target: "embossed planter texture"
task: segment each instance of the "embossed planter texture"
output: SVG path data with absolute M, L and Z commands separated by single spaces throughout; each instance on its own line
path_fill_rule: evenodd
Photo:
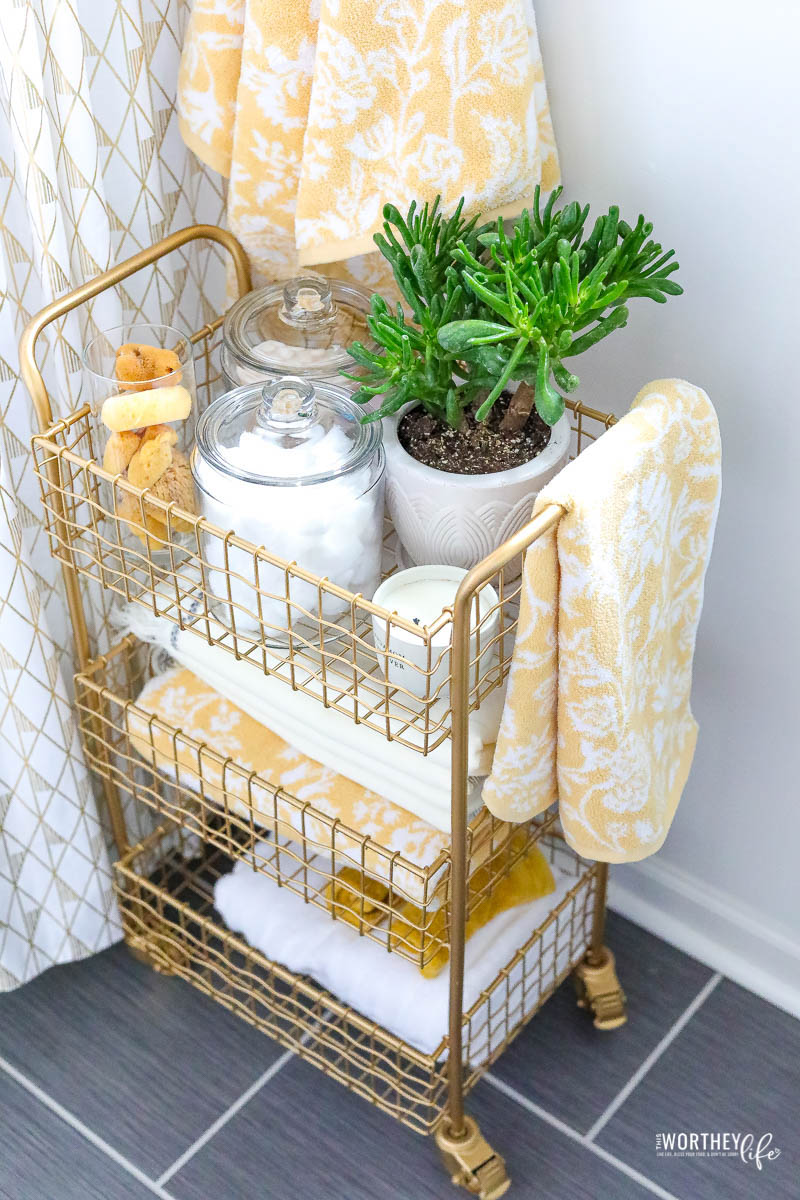
M 417 461 L 402 448 L 397 435 L 397 426 L 405 411 L 383 421 L 384 444 L 387 460 L 386 500 L 398 535 L 407 554 L 416 565 L 439 564 L 470 568 L 523 526 L 530 519 L 533 501 L 538 492 L 563 466 L 568 456 L 570 440 L 570 418 L 566 412 L 552 430 L 549 443 L 541 453 L 529 462 L 513 469 L 489 474 L 466 475 L 438 470 Z

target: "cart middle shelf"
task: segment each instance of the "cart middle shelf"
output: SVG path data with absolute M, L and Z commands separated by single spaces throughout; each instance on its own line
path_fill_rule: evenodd
M 448 835 L 434 831 L 424 847 L 411 838 L 405 848 L 401 827 L 392 841 L 343 821 L 333 808 L 303 800 L 212 744 L 214 732 L 204 730 L 202 739 L 137 702 L 154 669 L 149 649 L 129 636 L 76 676 L 76 701 L 85 756 L 93 771 L 115 784 L 124 797 L 138 800 L 235 859 L 240 859 L 313 904 L 426 971 L 443 967 L 449 954 L 449 914 L 452 859 Z M 555 824 L 554 813 L 516 826 L 501 822 L 482 807 L 468 826 L 468 918 L 493 895 L 499 884 Z M 370 812 L 366 824 L 374 831 L 374 815 Z

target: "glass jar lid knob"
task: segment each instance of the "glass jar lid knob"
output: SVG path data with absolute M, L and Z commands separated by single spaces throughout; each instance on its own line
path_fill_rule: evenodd
M 262 400 L 257 413 L 257 422 L 260 427 L 273 431 L 292 432 L 310 425 L 316 418 L 316 404 L 314 387 L 306 380 L 299 377 L 287 376 L 267 384 L 262 388 Z
M 288 281 L 283 288 L 282 305 L 279 314 L 282 321 L 288 325 L 308 330 L 321 329 L 335 322 L 337 314 L 337 307 L 333 299 L 329 282 L 323 278 L 312 276 L 294 278 Z

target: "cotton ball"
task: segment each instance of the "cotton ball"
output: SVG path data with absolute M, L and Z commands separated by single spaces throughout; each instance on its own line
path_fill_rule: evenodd
M 306 436 L 309 443 L 318 443 L 326 436 L 326 432 L 321 425 L 318 424 L 311 427 Z
M 315 366 L 326 361 L 329 357 L 342 354 L 344 348 L 336 343 L 327 347 L 312 347 L 294 346 L 276 339 L 266 339 L 253 346 L 251 352 L 256 356 L 280 365 L 294 367 L 297 373 L 302 374 L 302 367 Z M 248 369 L 239 367 L 239 373 L 242 377 Z M 252 382 L 257 382 L 261 376 L 256 376 Z M 245 382 L 251 382 L 249 377 Z
M 280 559 L 292 562 L 344 589 L 371 597 L 378 583 L 382 540 L 383 486 L 371 483 L 371 465 L 317 484 L 303 484 L 268 487 L 241 480 L 203 465 L 197 476 L 204 490 L 204 513 L 217 527 L 234 529 L 239 536 Z M 248 552 L 229 548 L 230 571 L 243 577 L 227 580 L 222 570 L 213 570 L 209 585 L 221 600 L 231 599 L 243 607 L 232 610 L 237 630 L 256 629 L 259 610 L 269 638 L 290 627 L 315 645 L 318 635 L 313 624 L 320 613 L 326 622 L 337 622 L 348 612 L 348 602 L 289 573 L 290 619 L 284 598 L 287 587 L 287 572 L 259 558 L 255 578 L 253 557 Z M 339 465 L 351 447 L 346 433 L 338 427 L 325 430 L 319 425 L 310 440 L 290 448 L 278 447 L 254 433 L 242 433 L 239 446 L 231 448 L 230 459 L 241 469 L 291 481 L 310 473 L 322 473 Z M 218 538 L 209 538 L 206 554 L 211 566 L 224 567 L 223 545 Z
M 318 589 L 315 585 L 295 577 L 291 579 L 290 596 L 292 603 L 292 621 L 300 621 L 306 618 L 307 614 L 313 618 L 319 610 L 319 594 Z
M 316 459 L 319 470 L 329 469 L 339 465 L 346 459 L 350 451 L 351 445 L 350 440 L 341 428 L 335 426 L 330 429 L 316 446 Z
M 286 552 L 280 556 L 292 562 L 305 569 L 317 573 L 315 562 L 319 540 L 317 536 L 307 536 L 303 531 L 297 530 L 289 540 L 288 538 L 284 548 Z
M 339 619 L 342 615 L 346 613 L 349 607 L 349 603 L 332 594 L 327 592 L 323 594 L 322 615 L 325 620 L 333 622 Z

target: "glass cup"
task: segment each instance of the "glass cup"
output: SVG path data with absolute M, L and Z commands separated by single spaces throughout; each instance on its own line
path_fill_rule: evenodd
M 84 372 L 91 390 L 91 407 L 101 434 L 100 452 L 104 450 L 110 431 L 103 426 L 100 415 L 105 400 L 120 393 L 176 386 L 176 372 L 140 383 L 126 382 L 122 385 L 116 375 L 116 352 L 122 346 L 130 343 L 174 351 L 180 364 L 180 384 L 189 391 L 192 403 L 190 414 L 185 420 L 173 423 L 173 427 L 178 435 L 177 448 L 188 454 L 193 446 L 197 403 L 197 395 L 192 344 L 186 334 L 171 326 L 145 323 L 130 323 L 116 326 L 101 332 L 87 344 L 83 356 Z
M 95 458 L 109 471 L 127 478 L 128 469 L 124 462 L 110 457 L 106 462 L 106 450 L 111 432 L 103 423 L 101 415 L 103 404 L 111 397 L 139 392 L 149 393 L 161 388 L 183 387 L 189 392 L 191 403 L 189 414 L 185 419 L 167 422 L 176 434 L 169 474 L 159 488 L 158 478 L 152 484 L 136 483 L 166 502 L 174 499 L 179 506 L 193 510 L 195 504 L 188 459 L 194 443 L 197 402 L 197 392 L 192 344 L 186 334 L 168 325 L 134 322 L 119 325 L 100 332 L 85 348 L 83 355 L 84 374 L 90 389 L 90 403 L 95 421 Z M 104 506 L 110 514 L 124 517 L 132 528 L 118 530 L 126 545 L 151 557 L 168 551 L 168 543 L 185 544 L 186 528 L 180 529 L 180 522 L 175 522 L 168 532 L 160 511 L 154 506 L 144 508 L 137 498 L 112 485 L 103 487 Z M 174 351 L 180 365 L 179 373 L 174 369 L 156 378 L 142 381 L 120 381 L 116 374 L 116 355 L 120 347 L 130 344 Z

